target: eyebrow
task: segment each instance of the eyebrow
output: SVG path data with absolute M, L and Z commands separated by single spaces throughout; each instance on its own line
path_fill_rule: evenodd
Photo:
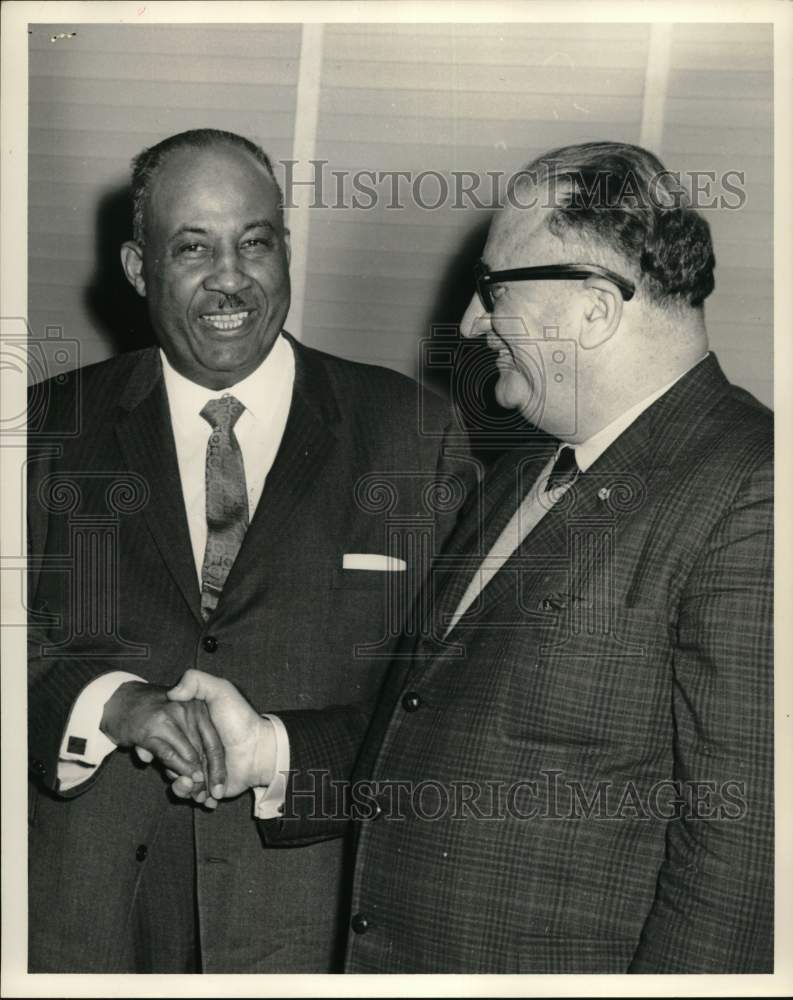
M 209 231 L 201 226 L 189 224 L 186 224 L 179 227 L 170 237 L 169 242 L 176 239 L 181 236 L 189 234 L 194 234 L 206 236 Z M 265 229 L 273 233 L 277 232 L 275 226 L 268 219 L 259 219 L 247 223 L 243 228 L 243 232 L 247 232 L 253 229 Z
M 267 219 L 261 219 L 249 223 L 245 226 L 243 231 L 247 231 L 251 229 L 258 228 L 266 229 L 272 232 L 275 232 L 275 226 Z

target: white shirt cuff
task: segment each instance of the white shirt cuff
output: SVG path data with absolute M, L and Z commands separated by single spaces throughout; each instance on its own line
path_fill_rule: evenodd
M 268 787 L 254 787 L 254 817 L 263 820 L 278 818 L 281 814 L 285 800 L 287 783 L 290 765 L 290 747 L 288 734 L 284 723 L 276 715 L 264 714 L 263 717 L 269 720 L 275 729 L 275 775 Z
M 100 731 L 100 726 L 105 705 L 120 686 L 129 681 L 142 681 L 141 677 L 122 671 L 115 671 L 100 676 L 88 684 L 79 695 L 72 708 L 60 748 L 58 770 L 59 791 L 67 791 L 88 779 L 109 753 L 116 749 L 116 744 Z

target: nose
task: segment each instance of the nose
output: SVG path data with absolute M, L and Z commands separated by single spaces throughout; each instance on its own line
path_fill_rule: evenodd
M 485 310 L 478 295 L 476 293 L 472 298 L 460 323 L 460 334 L 466 338 L 474 338 L 488 333 L 492 328 L 490 315 Z
M 249 285 L 250 280 L 242 265 L 243 263 L 235 248 L 225 248 L 217 251 L 214 257 L 211 272 L 204 280 L 204 287 L 209 291 L 232 295 L 239 293 Z

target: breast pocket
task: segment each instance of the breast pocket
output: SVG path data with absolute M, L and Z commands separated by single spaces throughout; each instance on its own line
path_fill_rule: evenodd
M 346 590 L 378 591 L 385 594 L 387 590 L 396 590 L 403 586 L 406 575 L 405 571 L 392 571 L 337 568 L 333 574 L 331 583 L 332 589 Z
M 337 567 L 332 573 L 326 627 L 328 643 L 342 649 L 346 655 L 356 662 L 387 661 L 398 641 L 413 606 L 414 596 L 410 591 L 410 579 L 405 571 L 360 570 Z

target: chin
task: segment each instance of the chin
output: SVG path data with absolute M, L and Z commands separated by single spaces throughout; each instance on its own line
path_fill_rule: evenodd
M 495 397 L 500 406 L 506 409 L 517 409 L 521 412 L 531 410 L 534 406 L 532 395 L 524 379 L 517 372 L 502 372 L 495 388 Z

